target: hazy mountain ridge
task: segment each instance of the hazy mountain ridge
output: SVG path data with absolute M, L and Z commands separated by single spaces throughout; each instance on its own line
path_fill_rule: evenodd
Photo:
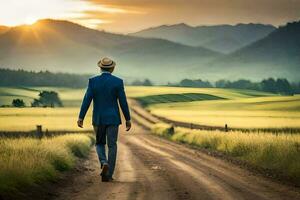
M 96 64 L 101 57 L 106 56 L 110 56 L 116 60 L 119 65 L 116 72 L 122 76 L 138 78 L 149 78 L 153 80 L 159 81 L 163 80 L 168 81 L 177 80 L 186 76 L 177 72 L 183 71 L 197 64 L 205 63 L 214 59 L 221 54 L 201 47 L 191 47 L 160 39 L 147 39 L 109 33 L 90 29 L 67 21 L 47 20 L 40 20 L 32 26 L 21 26 L 12 28 L 8 31 L 0 36 L 0 67 L 19 68 L 38 70 L 46 70 L 79 73 L 93 73 L 97 68 Z M 160 70 L 168 70 L 168 73 L 162 74 Z
M 130 35 L 149 38 L 158 38 L 167 39 L 171 41 L 192 46 L 201 46 L 212 50 L 217 51 L 224 53 L 229 53 L 239 49 L 268 35 L 270 33 L 276 29 L 275 27 L 270 25 L 256 24 L 248 24 L 226 25 L 205 26 L 201 26 L 193 27 L 183 23 L 182 24 L 170 25 L 164 25 L 147 29 L 131 34 Z
M 50 70 L 54 72 L 86 73 L 93 74 L 98 71 L 96 64 L 102 56 L 109 56 L 117 61 L 117 74 L 129 81 L 148 78 L 157 83 L 175 82 L 185 78 L 200 78 L 209 80 L 246 78 L 253 80 L 258 80 L 269 77 L 287 78 L 293 81 L 299 81 L 300 51 L 299 32 L 299 22 L 291 23 L 276 30 L 266 37 L 228 55 L 224 55 L 201 47 L 193 47 L 176 43 L 162 39 L 145 38 L 109 33 L 88 28 L 67 21 L 47 20 L 41 20 L 33 26 L 22 26 L 11 28 L 6 32 L 0 35 L 0 67 L 4 68 L 32 70 Z M 181 24 L 181 29 L 186 29 L 187 25 Z
M 290 80 L 299 81 L 300 79 L 300 21 L 297 22 L 289 23 L 285 26 L 279 28 L 264 38 L 254 43 L 231 54 L 218 59 L 208 66 L 213 71 L 220 69 L 226 69 L 225 73 L 228 75 L 234 76 L 238 73 L 244 73 L 251 77 L 255 76 L 258 78 L 266 77 L 271 74 L 276 77 L 288 77 Z

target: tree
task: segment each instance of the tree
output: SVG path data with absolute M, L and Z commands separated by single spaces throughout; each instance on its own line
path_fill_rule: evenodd
M 276 85 L 276 81 L 272 78 L 268 78 L 270 79 L 264 79 L 261 83 L 262 90 L 268 92 L 277 93 Z
M 215 84 L 217 88 L 226 88 L 228 84 L 228 81 L 223 79 L 218 81 L 215 83 Z
M 61 107 L 63 106 L 61 101 L 59 97 L 57 92 L 51 91 L 43 91 L 39 93 L 39 99 L 34 99 L 34 100 L 31 105 L 33 106 L 31 107 L 54 107 L 56 106 Z
M 54 73 L 47 71 L 42 71 L 38 72 L 21 70 L 1 69 L 0 70 L 0 85 L 3 86 L 23 86 L 21 87 L 28 86 L 58 86 L 76 88 L 81 87 L 79 88 L 84 88 L 90 75 L 69 74 L 67 73 Z
M 187 79 L 182 79 L 184 80 L 180 81 L 179 86 L 187 87 L 191 87 L 206 88 L 210 88 L 212 87 L 211 83 L 207 81 L 203 81 L 200 79 L 195 80 Z
M 40 99 L 33 99 L 35 100 L 31 103 L 31 107 L 42 107 L 42 105 L 40 101 L 38 100 Z
M 270 79 L 264 80 L 261 83 L 261 87 L 263 91 L 275 93 L 286 95 L 292 95 L 294 94 L 294 90 L 290 83 L 289 83 L 287 79 L 279 79 L 275 80 L 272 78 L 268 78 Z
M 295 83 L 291 84 L 292 89 L 294 94 L 300 94 L 300 81 L 299 83 Z
M 294 93 L 292 88 L 289 82 L 285 79 L 277 79 L 276 84 L 276 88 L 278 93 L 286 95 L 293 95 Z
M 146 86 L 152 86 L 153 85 L 151 81 L 149 79 L 145 79 L 143 85 Z
M 131 83 L 131 85 L 138 86 L 152 86 L 153 85 L 151 81 L 148 79 L 143 80 L 145 81 L 136 80 Z
M 25 104 L 23 100 L 21 99 L 13 99 L 12 104 L 13 107 L 25 107 Z

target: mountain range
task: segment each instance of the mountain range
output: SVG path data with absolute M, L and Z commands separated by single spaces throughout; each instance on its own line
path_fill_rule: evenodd
M 146 29 L 132 34 L 130 35 L 148 38 L 158 38 L 165 39 L 187 45 L 192 46 L 200 46 L 216 51 L 227 54 L 237 50 L 267 36 L 269 34 L 276 29 L 273 25 L 253 24 L 247 24 L 227 25 L 205 26 L 201 26 L 193 27 L 183 23 L 182 24 L 170 25 L 165 25 L 157 27 Z
M 300 81 L 300 21 L 298 22 L 288 23 L 287 25 L 280 27 L 271 33 L 266 37 L 228 55 L 220 57 L 207 65 L 210 72 L 206 72 L 212 76 L 221 69 L 223 69 L 223 75 L 229 78 L 233 78 L 242 74 L 246 77 L 255 77 L 258 79 L 265 78 L 269 76 L 288 78 L 293 81 Z
M 101 57 L 105 56 L 109 56 L 116 60 L 121 65 L 117 67 L 117 73 L 129 78 L 149 78 L 156 81 L 165 80 L 175 80 L 181 77 L 180 71 L 184 71 L 189 66 L 204 63 L 212 60 L 220 56 L 220 53 L 201 47 L 193 47 L 172 42 L 160 39 L 147 39 L 109 33 L 90 29 L 67 21 L 47 20 L 42 20 L 30 26 L 20 26 L 12 28 L 0 36 L 0 67 L 19 68 L 34 70 L 46 69 L 53 71 L 58 71 L 84 73 L 88 73 L 95 72 L 97 68 L 96 64 Z M 172 73 L 161 73 L 168 71 Z
M 126 35 L 110 33 L 87 28 L 68 21 L 46 19 L 39 21 L 32 25 L 0 28 L 0 68 L 35 70 L 48 70 L 56 72 L 89 73 L 97 73 L 97 61 L 104 56 L 112 57 L 117 62 L 116 73 L 128 81 L 148 78 L 156 83 L 165 83 L 179 80 L 185 78 L 199 78 L 213 80 L 224 78 L 246 78 L 254 80 L 273 76 L 287 78 L 293 81 L 300 81 L 299 72 L 300 67 L 299 62 L 300 49 L 299 36 L 300 22 L 290 23 L 279 28 L 266 25 L 236 25 L 245 27 L 249 26 L 249 29 L 258 31 L 249 35 L 241 30 L 239 38 L 246 38 L 248 42 L 244 42 L 241 48 L 225 55 L 223 49 L 228 40 L 219 38 L 225 45 L 215 49 L 196 45 L 188 45 L 178 41 L 172 41 L 164 39 L 137 37 L 133 35 Z M 219 32 L 225 32 L 221 28 Z M 267 31 L 272 29 L 271 34 Z

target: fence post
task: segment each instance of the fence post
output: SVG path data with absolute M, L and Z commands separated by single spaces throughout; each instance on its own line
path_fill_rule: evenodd
M 37 125 L 36 128 L 37 128 L 36 131 L 36 137 L 40 139 L 43 137 L 42 126 L 43 125 Z
M 172 123 L 170 127 L 168 130 L 168 135 L 173 135 L 175 133 L 174 126 Z
M 229 125 L 225 124 L 225 132 L 228 132 L 228 126 Z
M 193 129 L 193 123 L 190 124 L 190 129 Z

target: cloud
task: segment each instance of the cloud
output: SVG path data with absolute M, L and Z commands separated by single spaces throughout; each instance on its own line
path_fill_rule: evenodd
M 261 23 L 278 25 L 283 24 L 289 21 L 299 20 L 300 16 L 300 0 L 187 0 L 106 0 L 86 0 L 95 5 L 102 5 L 115 8 L 119 8 L 128 11 L 134 11 L 121 14 L 111 15 L 104 15 L 101 13 L 93 13 L 90 17 L 97 17 L 113 21 L 113 23 L 99 26 L 108 30 L 119 32 L 131 32 L 151 26 L 155 26 L 163 24 L 171 24 L 184 22 L 193 25 L 225 24 L 248 23 Z M 137 16 L 134 12 L 142 14 Z
M 4 0 L 0 2 L 0 24 L 7 24 L 16 25 L 33 19 L 48 18 L 57 18 L 70 20 L 94 28 L 104 29 L 108 31 L 127 33 L 133 32 L 153 26 L 165 24 L 186 23 L 192 25 L 234 24 L 239 23 L 261 23 L 278 25 L 283 24 L 289 21 L 300 20 L 300 0 L 21 0 L 23 1 L 15 0 L 6 1 Z

